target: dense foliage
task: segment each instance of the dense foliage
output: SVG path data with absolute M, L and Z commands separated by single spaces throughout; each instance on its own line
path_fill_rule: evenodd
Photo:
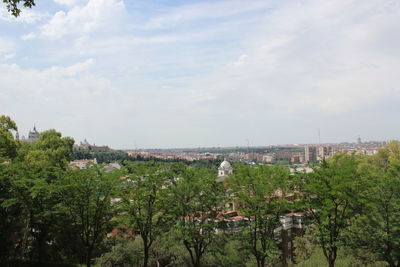
M 89 149 L 74 149 L 72 155 L 72 160 L 92 159 L 96 159 L 98 163 L 102 164 L 103 163 L 108 163 L 112 162 L 119 161 L 131 160 L 131 157 L 125 152 L 118 150 L 97 151 L 93 151 Z
M 100 164 L 87 165 L 85 169 L 72 169 L 69 164 L 72 158 L 74 140 L 52 130 L 41 133 L 36 142 L 21 142 L 14 137 L 18 126 L 8 117 L 0 115 L 0 266 L 77 266 L 81 264 L 105 266 L 281 266 L 290 265 L 313 266 L 400 266 L 400 142 L 393 142 L 373 156 L 339 154 L 314 167 L 312 172 L 291 172 L 287 167 L 279 166 L 236 164 L 234 173 L 221 182 L 216 182 L 215 162 L 197 163 L 141 161 L 125 161 L 123 169 L 111 170 Z M 302 233 L 292 237 L 294 252 L 289 258 L 282 253 L 286 248 L 281 244 L 284 237 L 284 214 L 302 213 Z

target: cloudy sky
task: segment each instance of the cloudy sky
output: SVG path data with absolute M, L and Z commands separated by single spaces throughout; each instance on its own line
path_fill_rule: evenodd
M 38 0 L 35 8 L 24 11 L 18 19 L 12 18 L 0 4 L 0 114 L 7 114 L 17 122 L 21 134 L 26 135 L 34 123 L 39 130 L 55 129 L 80 141 L 86 138 L 92 143 L 109 145 L 116 148 L 184 147 L 246 145 L 248 139 L 251 145 L 260 145 L 294 143 L 312 143 L 317 141 L 317 129 L 321 129 L 321 142 L 354 141 L 359 134 L 363 140 L 399 139 L 400 130 L 400 2 L 396 0 L 339 0 L 331 1 L 309 0 L 48 0 Z

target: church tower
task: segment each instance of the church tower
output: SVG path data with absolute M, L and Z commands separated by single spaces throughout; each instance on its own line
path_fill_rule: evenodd
M 28 137 L 28 141 L 31 142 L 35 142 L 37 140 L 39 133 L 36 129 L 36 126 L 34 125 L 33 131 L 30 131 Z

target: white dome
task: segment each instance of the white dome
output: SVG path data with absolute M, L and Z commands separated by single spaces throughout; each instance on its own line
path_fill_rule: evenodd
M 228 170 L 229 170 L 233 169 L 231 165 L 228 161 L 224 160 L 220 165 L 219 169 Z

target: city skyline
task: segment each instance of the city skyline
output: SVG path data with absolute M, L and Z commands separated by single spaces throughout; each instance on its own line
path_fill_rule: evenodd
M 224 146 L 217 145 L 213 146 L 198 146 L 176 147 L 140 147 L 137 143 L 132 147 L 127 146 L 125 147 L 110 147 L 111 149 L 130 150 L 152 150 L 163 149 L 167 150 L 192 149 L 199 149 L 216 148 L 220 149 L 233 148 L 249 148 L 272 147 L 283 147 L 287 146 L 294 147 L 303 147 L 308 145 L 313 146 L 335 145 L 346 144 L 366 144 L 379 142 L 380 143 L 384 142 L 387 143 L 396 139 L 370 140 L 363 140 L 359 134 L 355 140 L 343 140 L 336 142 L 321 142 L 320 130 L 319 129 L 317 139 L 319 139 L 314 142 L 304 143 L 284 143 L 274 144 L 270 143 L 258 144 L 250 144 L 250 140 L 246 139 L 244 144 L 236 144 Z M 24 133 L 19 130 L 16 134 L 16 138 L 23 141 L 28 141 L 30 136 L 33 134 L 37 135 L 41 132 L 46 131 L 52 129 L 43 129 L 38 132 L 35 124 L 28 132 Z M 97 146 L 108 146 L 108 144 L 103 144 L 97 143 L 90 139 L 85 138 L 82 140 L 77 140 L 72 136 L 68 136 L 74 138 L 75 142 L 75 145 L 81 145 L 83 144 Z
M 21 17 L 14 19 L 1 6 L 0 18 L 0 113 L 8 115 L 18 124 L 21 134 L 26 135 L 35 123 L 38 130 L 55 129 L 79 142 L 85 139 L 115 148 L 156 148 L 246 146 L 249 139 L 251 146 L 296 143 L 301 144 L 318 143 L 317 129 L 321 130 L 321 143 L 355 141 L 359 134 L 363 140 L 382 140 L 399 139 L 400 126 L 396 123 L 400 90 L 397 84 L 397 71 L 400 66 L 400 4 L 394 1 L 350 1 L 341 0 L 332 2 L 309 0 L 300 2 L 286 1 L 253 1 L 244 3 L 238 0 L 210 1 L 167 1 L 79 0 L 54 0 L 39 3 L 32 10 L 23 10 Z

